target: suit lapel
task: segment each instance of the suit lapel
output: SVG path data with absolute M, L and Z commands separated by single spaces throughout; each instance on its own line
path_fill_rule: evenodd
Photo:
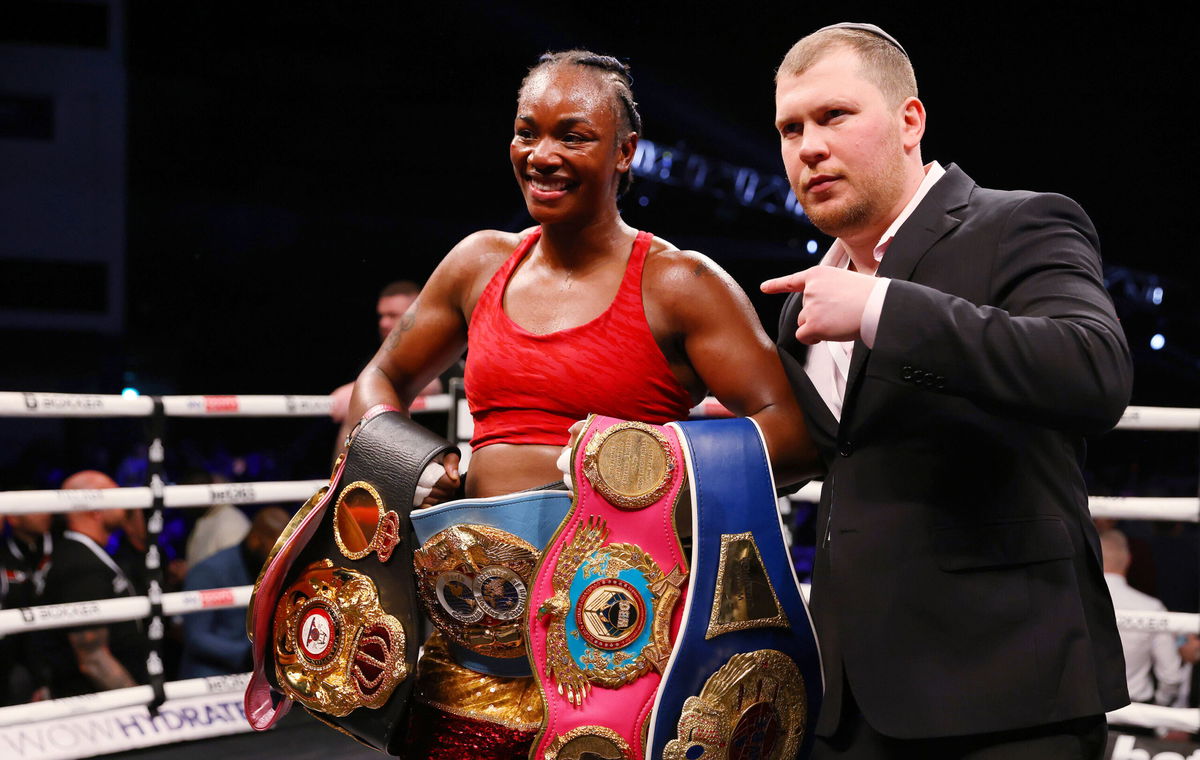
M 946 168 L 946 173 L 932 188 L 897 232 L 880 264 L 877 276 L 908 281 L 917 265 L 933 245 L 958 226 L 961 220 L 951 213 L 966 206 L 975 183 L 960 169 L 953 163 Z M 842 425 L 846 424 L 850 412 L 857 399 L 857 390 L 870 350 L 859 339 L 854 345 L 848 372 L 846 392 L 841 415 Z

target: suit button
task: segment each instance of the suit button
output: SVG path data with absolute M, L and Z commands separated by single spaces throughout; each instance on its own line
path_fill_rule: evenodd
M 939 375 L 936 379 L 935 387 L 942 390 L 945 386 L 945 378 Z
M 849 457 L 853 452 L 854 448 L 852 442 L 847 440 L 848 441 L 840 441 L 838 450 L 839 454 L 844 457 Z
M 913 370 L 911 366 L 903 366 L 901 376 L 903 380 L 908 381 L 912 380 L 913 376 Z

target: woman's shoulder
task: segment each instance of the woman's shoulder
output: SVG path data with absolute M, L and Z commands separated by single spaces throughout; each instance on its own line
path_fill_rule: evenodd
M 439 266 L 436 274 L 469 288 L 482 280 L 485 284 L 512 254 L 531 230 L 514 233 L 496 230 L 482 230 L 470 234 L 457 243 L 445 256 Z
M 715 287 L 724 290 L 732 288 L 740 291 L 740 287 L 724 269 L 707 255 L 695 250 L 680 249 L 668 240 L 655 236 L 647 253 L 643 277 L 643 286 L 649 285 L 656 289 L 662 288 L 671 293 L 684 296 Z
M 667 332 L 687 334 L 716 325 L 726 327 L 749 320 L 757 321 L 747 295 L 737 282 L 718 264 L 699 251 L 679 249 L 668 241 L 656 237 L 647 254 L 642 283 L 643 302 L 648 318 Z
M 464 238 L 450 250 L 445 259 L 448 264 L 477 268 L 482 263 L 494 260 L 502 262 L 512 255 L 524 238 L 536 228 L 530 228 L 518 233 L 514 233 L 497 230 L 483 230 L 472 233 Z
M 445 282 L 452 299 L 458 303 L 466 316 L 470 314 L 486 286 L 534 228 L 517 233 L 494 230 L 484 230 L 473 233 L 462 239 L 443 259 L 431 281 Z

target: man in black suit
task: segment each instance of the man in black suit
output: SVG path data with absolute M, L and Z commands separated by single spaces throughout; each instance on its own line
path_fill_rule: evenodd
M 820 510 L 812 605 L 826 672 L 826 702 L 817 726 L 819 757 L 950 758 L 1099 758 L 1105 746 L 1105 712 L 1127 704 L 1121 650 L 1081 474 L 1085 437 L 1113 427 L 1129 399 L 1132 372 L 1128 349 L 1103 284 L 1095 229 L 1078 205 L 1063 196 L 981 189 L 961 169 L 923 163 L 919 147 L 926 123 L 910 62 L 901 45 L 874 25 L 844 24 L 820 30 L 795 44 L 777 72 L 776 116 L 788 178 L 812 223 L 837 239 L 819 266 L 763 284 L 765 292 L 792 292 L 781 315 L 780 350 L 827 468 Z

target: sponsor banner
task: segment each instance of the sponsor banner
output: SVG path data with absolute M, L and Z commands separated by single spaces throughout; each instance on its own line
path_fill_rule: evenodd
M 119 395 L 46 393 L 37 392 L 0 392 L 0 416 L 44 416 L 57 417 L 80 416 L 108 417 L 115 416 L 148 416 L 152 409 L 152 400 L 146 397 L 126 397 Z
M 0 491 L 0 514 L 17 514 L 47 512 L 56 513 L 102 509 L 143 509 L 151 504 L 151 489 L 144 487 L 103 489 Z
M 252 584 L 238 587 L 221 588 L 184 592 L 177 592 L 165 595 L 163 605 L 165 613 L 169 615 L 185 614 L 196 611 L 247 606 L 253 588 Z
M 25 630 L 37 630 L 84 625 L 98 625 L 123 620 L 128 620 L 144 617 L 149 610 L 149 601 L 144 597 L 126 597 L 122 598 L 20 608 L 0 611 L 0 633 L 10 633 Z
M 236 413 L 239 409 L 238 399 L 237 396 L 222 395 L 222 396 L 203 396 L 204 410 L 207 413 Z
M 232 589 L 226 588 L 224 589 L 213 589 L 199 591 L 200 601 L 201 608 L 227 607 L 234 606 L 234 595 Z
M 164 409 L 167 416 L 194 416 L 217 415 L 262 416 L 266 417 L 287 416 L 319 417 L 328 416 L 332 406 L 330 396 L 272 395 L 207 395 L 203 396 L 163 396 Z
M 1116 620 L 1119 631 L 1135 631 L 1157 633 L 1163 632 L 1184 634 L 1196 632 L 1200 627 L 1200 615 L 1193 613 L 1181 613 L 1125 610 L 1117 609 L 1116 614 Z
M 221 484 L 211 484 L 207 486 L 209 493 L 209 504 L 232 504 L 255 503 L 256 498 L 254 485 L 249 483 L 223 483 Z
M 1200 744 L 1192 741 L 1173 741 L 1152 736 L 1136 736 L 1110 730 L 1104 759 L 1109 760 L 1200 760 Z
M 99 625 L 118 621 L 142 618 L 150 613 L 150 598 L 140 596 L 0 610 L 0 634 L 84 625 Z M 168 615 L 185 614 L 202 610 L 247 606 L 254 586 L 243 586 L 161 594 L 161 601 L 164 613 Z
M 146 747 L 250 731 L 242 709 L 242 695 L 236 691 L 167 701 L 161 707 L 158 715 L 152 718 L 144 705 L 0 728 L 0 756 L 8 760 L 65 760 L 103 755 Z M 81 709 L 86 707 L 90 696 L 81 697 Z
M 324 416 L 330 414 L 332 406 L 332 399 L 327 396 L 300 396 L 288 395 L 284 397 L 286 410 L 289 415 L 308 416 Z

